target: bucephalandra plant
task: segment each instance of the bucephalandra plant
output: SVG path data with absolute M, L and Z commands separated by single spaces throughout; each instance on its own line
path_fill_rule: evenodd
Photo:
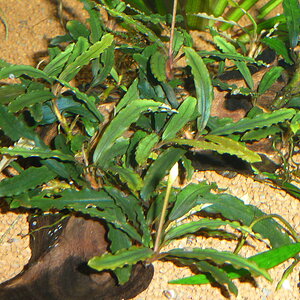
M 223 154 L 234 155 L 250 164 L 262 161 L 260 155 L 248 148 L 246 143 L 269 136 L 275 139 L 288 132 L 291 145 L 298 144 L 299 116 L 298 91 L 287 87 L 284 105 L 265 111 L 254 105 L 246 117 L 236 122 L 211 116 L 210 112 L 214 99 L 214 86 L 252 96 L 254 99 L 268 91 L 284 69 L 276 65 L 269 69 L 256 88 L 248 64 L 263 65 L 263 62 L 247 56 L 246 48 L 221 35 L 218 31 L 211 29 L 216 51 L 195 50 L 189 33 L 175 23 L 176 2 L 174 1 L 173 24 L 169 44 L 156 32 L 150 29 L 151 18 L 120 1 L 101 1 L 81 0 L 89 14 L 88 25 L 75 21 L 67 22 L 68 34 L 53 39 L 49 48 L 49 62 L 40 68 L 12 64 L 0 60 L 0 79 L 17 78 L 17 82 L 0 87 L 0 128 L 3 133 L 1 140 L 1 171 L 10 166 L 18 175 L 0 181 L 0 195 L 14 208 L 20 207 L 37 208 L 43 211 L 68 209 L 69 213 L 80 212 L 105 222 L 107 226 L 110 252 L 90 260 L 87 265 L 99 271 L 111 269 L 121 285 L 129 280 L 132 266 L 140 261 L 150 263 L 158 259 L 169 260 L 198 269 L 200 274 L 171 282 L 183 284 L 200 284 L 216 281 L 237 295 L 237 289 L 231 279 L 249 275 L 271 278 L 267 270 L 293 257 L 295 261 L 291 269 L 297 264 L 300 247 L 299 238 L 287 222 L 279 216 L 269 215 L 237 198 L 225 193 L 215 194 L 216 185 L 203 182 L 189 183 L 194 171 L 189 154 L 195 150 L 208 150 Z M 241 238 L 234 253 L 210 249 L 184 247 L 165 251 L 163 247 L 175 240 L 204 231 L 223 237 L 226 233 L 219 229 L 226 224 L 234 228 Z M 296 28 L 294 19 L 295 1 L 284 1 L 287 30 L 280 47 L 274 47 L 287 63 L 293 64 Z M 248 235 L 268 241 L 270 250 L 247 258 L 237 254 Z M 209 71 L 209 64 L 217 65 L 220 74 L 233 66 L 243 75 L 246 86 L 240 87 L 227 84 Z M 102 8 L 128 30 L 121 32 L 107 28 L 99 15 Z M 275 182 L 299 198 L 299 189 L 283 180 L 281 176 L 264 172 L 264 176 Z M 178 91 L 186 77 L 192 81 L 195 92 L 179 98 Z M 84 68 L 90 68 L 90 77 L 85 85 L 74 85 L 78 74 Z M 114 60 L 122 56 L 132 62 L 133 73 L 118 66 Z M 176 72 L 176 61 L 184 55 L 186 62 L 182 79 Z M 56 128 L 56 133 L 46 142 L 41 131 L 50 127 Z M 108 116 L 100 112 L 108 99 L 114 108 Z M 187 180 L 184 186 L 175 185 L 174 181 L 179 175 Z M 168 22 L 159 16 L 160 23 L 166 27 Z M 188 217 L 196 215 L 199 219 L 191 221 Z M 223 218 L 206 217 L 207 213 Z M 286 37 L 290 43 L 290 48 L 285 45 Z M 136 43 L 136 36 L 144 37 Z M 231 237 L 238 240 L 237 234 Z

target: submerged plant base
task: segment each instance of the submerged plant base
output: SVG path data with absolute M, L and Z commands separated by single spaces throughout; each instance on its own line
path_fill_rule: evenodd
M 98 299 L 108 300 L 129 299 L 136 296 L 148 287 L 153 276 L 153 265 L 146 266 L 140 263 L 134 266 L 130 279 L 125 285 L 117 285 L 113 274 L 109 272 L 98 272 L 92 269 L 87 266 L 87 261 L 94 256 L 103 253 L 107 250 L 108 243 L 105 238 L 106 236 L 106 229 L 100 222 L 90 219 L 72 216 L 65 219 L 53 226 L 48 226 L 58 221 L 63 216 L 50 214 L 40 217 L 30 219 L 30 232 L 42 226 L 46 228 L 33 232 L 30 239 L 30 246 L 32 251 L 32 255 L 28 264 L 20 274 L 10 280 L 5 282 L 0 285 L 0 300 L 22 300 L 22 299 L 33 300 L 41 299 L 48 300 L 65 300 Z

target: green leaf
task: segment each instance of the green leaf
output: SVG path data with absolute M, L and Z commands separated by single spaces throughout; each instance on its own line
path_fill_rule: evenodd
M 202 140 L 173 139 L 169 141 L 181 145 L 186 145 L 197 148 L 203 150 L 212 150 L 217 152 L 221 154 L 227 153 L 233 155 L 235 155 L 240 158 L 251 163 L 262 161 L 261 160 L 260 156 L 256 153 L 250 150 L 239 142 L 238 142 L 226 137 L 217 136 L 213 135 L 208 135 L 204 137 L 209 142 Z
M 76 40 L 80 37 L 88 38 L 90 33 L 86 26 L 84 24 L 77 20 L 72 20 L 67 22 L 66 27 L 72 37 Z
M 282 40 L 281 40 L 276 37 L 266 37 L 262 39 L 261 38 L 261 42 L 265 44 L 275 51 L 278 55 L 280 55 L 284 58 L 285 62 L 291 65 L 293 64 L 293 62 L 290 57 L 289 54 L 288 49 Z
M 195 233 L 200 230 L 204 228 L 207 229 L 217 229 L 221 226 L 230 225 L 230 226 L 243 232 L 243 233 L 247 233 L 255 236 L 254 232 L 249 228 L 250 227 L 240 225 L 240 223 L 233 221 L 217 219 L 212 219 L 204 218 L 200 220 L 187 223 L 173 227 L 168 231 L 165 237 L 166 242 L 168 240 L 176 239 L 185 235 Z
M 145 260 L 153 255 L 153 250 L 149 248 L 132 246 L 128 249 L 124 249 L 119 251 L 115 254 L 105 254 L 101 256 L 96 256 L 88 261 L 88 266 L 98 271 L 107 270 L 114 270 L 118 268 L 122 267 L 126 265 L 131 265 L 135 264 L 140 261 L 144 261 Z
M 269 126 L 271 127 L 266 127 L 249 131 L 244 134 L 241 138 L 241 141 L 245 141 L 258 140 L 265 138 L 269 136 L 273 136 L 278 133 L 282 131 L 281 130 L 278 126 Z
M 175 220 L 182 217 L 183 216 L 187 213 L 194 207 L 196 202 L 199 195 L 204 195 L 211 190 L 212 186 L 208 185 L 206 182 L 202 182 L 198 184 L 190 184 L 188 185 L 184 188 L 177 194 L 175 204 L 171 211 L 169 217 L 167 218 L 171 221 Z
M 31 66 L 23 65 L 11 65 L 6 67 L 5 67 L 0 70 L 0 79 L 11 78 L 19 77 L 25 74 L 31 77 L 36 78 L 42 78 L 50 82 L 51 82 L 51 80 L 48 75 L 44 72 Z
M 234 61 L 235 64 L 240 72 L 243 76 L 245 80 L 250 88 L 251 89 L 253 89 L 254 85 L 254 83 L 249 69 L 244 61 Z M 234 46 L 226 41 L 223 37 L 219 36 L 215 36 L 214 39 L 214 41 L 221 50 L 226 54 L 228 53 L 238 55 L 238 54 Z
M 0 127 L 8 137 L 9 137 L 14 141 L 16 141 L 21 138 L 26 138 L 30 140 L 36 140 L 36 135 L 34 131 L 25 124 L 20 118 L 21 117 L 18 118 L 13 114 L 9 112 L 8 111 L 7 107 L 1 105 L 0 108 Z
M 75 61 L 68 65 L 63 71 L 60 75 L 58 79 L 66 81 L 68 82 L 75 77 L 75 76 L 80 70 L 83 66 L 88 64 L 91 60 L 96 58 L 100 56 L 101 53 L 112 44 L 114 36 L 110 34 L 107 34 L 102 37 L 101 41 L 97 42 L 75 59 Z
M 244 204 L 243 201 L 231 195 L 227 194 L 221 194 L 215 195 L 208 193 L 204 198 L 198 198 L 198 204 L 209 204 L 211 205 L 202 209 L 209 213 L 221 213 L 226 219 L 238 221 L 247 226 L 250 226 L 253 221 L 258 218 L 265 215 L 261 210 L 254 206 Z M 266 219 L 259 222 L 253 226 L 253 231 L 258 233 L 264 238 L 268 238 L 273 248 L 279 247 L 286 244 L 290 244 L 291 241 L 287 233 L 284 231 L 282 226 L 278 224 L 275 220 L 271 219 Z
M 259 94 L 262 94 L 266 92 L 276 81 L 280 76 L 284 68 L 277 66 L 272 68 L 267 72 L 265 73 L 262 79 L 259 84 L 258 91 Z
M 218 264 L 221 264 L 230 262 L 235 268 L 239 269 L 243 268 L 248 270 L 256 276 L 260 275 L 271 281 L 272 280 L 270 276 L 267 271 L 263 268 L 259 267 L 256 263 L 251 261 L 236 254 L 229 252 L 222 251 L 218 251 L 214 249 L 188 248 L 184 248 L 182 249 L 173 249 L 163 254 L 167 254 L 166 258 L 171 258 L 175 257 L 180 259 L 181 258 L 185 258 L 197 261 L 205 260 L 209 259 Z
M 84 3 L 84 8 L 88 11 L 90 18 L 86 20 L 89 22 L 91 31 L 90 37 L 90 41 L 94 44 L 94 43 L 98 42 L 103 34 L 103 25 L 101 20 L 101 16 L 95 2 L 94 1 L 86 0 L 79 0 Z
M 42 103 L 55 97 L 51 91 L 47 90 L 35 90 L 28 92 L 25 94 L 21 95 L 14 100 L 14 101 L 10 103 L 9 107 L 8 107 L 10 112 L 17 112 L 21 110 L 26 107 L 30 107 L 35 104 L 38 103 Z
M 20 174 L 8 179 L 5 179 L 0 182 L 0 197 L 5 197 L 20 194 L 36 187 L 37 186 L 49 181 L 54 178 L 56 174 L 52 172 L 46 167 L 43 166 L 38 168 L 34 167 L 31 167 L 27 169 Z
M 42 159 L 54 157 L 63 160 L 67 160 L 74 161 L 74 157 L 70 155 L 65 154 L 57 150 L 43 149 L 38 148 L 36 147 L 32 149 L 28 149 L 21 147 L 5 148 L 7 147 L 0 147 L 0 153 L 3 154 L 8 154 L 12 156 L 21 156 L 25 158 L 29 157 L 33 157 L 36 156 L 42 158 Z
M 148 135 L 141 139 L 136 149 L 136 157 L 135 155 L 136 160 L 139 165 L 143 165 L 147 160 L 148 159 L 153 148 L 158 142 L 159 140 L 159 136 L 155 133 L 151 133 L 153 134 Z
M 224 272 L 218 265 L 217 267 L 205 261 L 198 261 L 200 262 L 196 263 L 196 267 L 202 271 L 202 272 L 209 273 L 215 280 L 217 282 L 222 285 L 226 284 L 231 292 L 235 294 L 236 295 L 238 294 L 238 290 L 234 283 L 232 282 L 226 272 Z
M 197 54 L 195 50 L 191 48 L 185 47 L 184 50 L 186 57 L 187 64 L 191 67 L 192 74 L 194 78 L 195 85 L 197 98 L 197 109 L 200 116 L 198 119 L 198 132 L 204 129 L 206 125 L 210 115 L 211 106 L 213 98 L 213 88 L 210 77 L 209 73 L 201 57 Z
M 219 135 L 226 135 L 231 134 L 237 132 L 245 132 L 245 131 L 257 128 L 261 128 L 282 122 L 290 119 L 294 116 L 296 111 L 293 109 L 289 109 L 284 108 L 268 113 L 263 113 L 256 116 L 252 118 L 244 118 L 239 121 L 235 123 L 227 124 L 222 127 L 217 128 L 211 131 L 210 134 Z
M 83 37 L 79 37 L 78 40 L 75 45 L 71 54 L 68 59 L 67 64 L 69 64 L 73 62 L 77 57 L 83 53 L 88 49 L 90 45 L 87 39 Z M 57 72 L 56 77 L 58 74 Z
M 300 252 L 300 242 L 295 244 L 285 245 L 284 246 L 261 253 L 248 258 L 248 260 L 256 263 L 260 267 L 265 269 L 269 269 L 274 267 L 295 256 Z M 171 281 L 168 283 L 177 284 L 205 284 L 214 282 L 214 279 L 209 276 L 205 274 L 200 274 L 198 275 L 192 276 L 176 280 Z M 230 266 L 225 266 L 220 268 L 225 271 L 230 279 L 234 279 L 246 276 L 251 274 L 246 270 L 242 269 L 238 270 L 235 269 Z
M 184 100 L 178 109 L 178 112 L 172 115 L 170 119 L 167 124 L 162 136 L 162 140 L 165 140 L 170 139 L 175 137 L 177 132 L 183 128 L 187 122 L 189 122 L 195 111 L 196 106 L 197 104 L 197 100 L 193 97 L 188 97 L 188 98 Z
M 19 96 L 25 93 L 26 89 L 24 85 L 20 84 L 12 84 L 10 85 L 5 85 L 0 87 L 0 104 L 6 104 L 12 101 Z
M 150 62 L 151 70 L 154 76 L 158 81 L 162 82 L 166 81 L 167 77 L 166 76 L 166 65 L 167 57 L 158 51 L 151 56 Z
M 101 123 L 104 119 L 104 118 L 98 109 L 95 103 L 96 99 L 92 96 L 88 96 L 88 95 L 80 91 L 78 88 L 74 87 L 67 82 L 61 79 L 57 79 L 61 84 L 67 87 L 73 91 L 77 98 L 85 102 L 85 103 L 87 107 L 97 118 Z
M 130 189 L 135 192 L 140 190 L 141 189 L 143 185 L 143 181 L 141 177 L 133 170 L 128 168 L 122 167 L 115 165 L 113 165 L 109 167 L 109 170 L 118 175 L 123 183 L 127 184 Z
M 163 178 L 167 173 L 186 151 L 185 149 L 175 148 L 171 147 L 165 151 L 161 154 L 159 156 L 151 165 L 145 176 L 144 181 L 144 185 L 141 191 L 141 196 L 144 200 L 148 200 L 152 193 Z
M 48 76 L 56 76 L 62 71 L 72 52 L 74 48 L 74 44 L 70 44 L 65 50 L 66 51 L 61 52 L 52 60 L 51 60 L 49 64 L 47 64 L 43 70 Z
M 297 0 L 283 0 L 283 4 L 284 14 L 285 15 L 288 29 L 290 44 L 291 48 L 295 48 L 297 45 L 299 40 L 300 24 L 300 12 L 299 1 Z
M 110 149 L 115 141 L 127 130 L 132 123 L 136 122 L 142 113 L 149 110 L 154 111 L 158 110 L 162 105 L 162 103 L 144 99 L 142 100 L 135 100 L 131 102 L 116 115 L 107 127 L 102 136 L 96 148 L 94 153 L 93 160 L 96 165 L 103 165 L 107 160 L 110 161 L 109 157 L 109 153 Z
M 138 83 L 138 79 L 136 78 L 132 83 L 128 89 L 126 93 L 120 100 L 116 107 L 116 113 L 117 113 L 123 108 L 131 102 L 131 101 L 139 99 Z

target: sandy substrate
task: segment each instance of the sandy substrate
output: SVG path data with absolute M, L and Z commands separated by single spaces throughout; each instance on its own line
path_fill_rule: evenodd
M 0 58 L 6 60 L 11 63 L 36 65 L 46 54 L 48 40 L 64 32 L 57 18 L 57 8 L 56 1 L 38 0 L 24 0 L 20 1 L 8 0 L 0 0 L 0 7 L 9 27 L 9 35 L 6 41 L 5 36 L 4 24 L 0 24 Z M 225 178 L 214 172 L 203 172 L 196 174 L 194 181 L 205 179 L 209 182 L 216 182 L 220 188 L 225 188 L 230 193 L 241 198 L 248 203 L 256 205 L 267 213 L 277 213 L 284 217 L 300 233 L 300 218 L 299 214 L 300 202 L 283 191 L 278 190 L 240 175 L 232 179 Z M 25 214 L 19 214 L 1 211 L 0 217 L 0 283 L 18 274 L 30 258 L 29 240 L 28 236 L 24 238 L 21 237 L 28 232 L 28 227 Z M 179 268 L 170 263 L 154 262 L 155 272 L 153 281 L 147 290 L 134 299 L 142 300 L 175 299 L 180 300 L 195 299 L 225 299 L 220 289 L 209 285 L 199 286 L 178 286 L 167 284 L 168 280 L 191 275 L 190 271 L 186 268 Z M 257 279 L 255 284 L 247 282 L 235 281 L 239 289 L 239 296 L 230 299 L 247 299 L 251 300 L 262 299 L 266 300 L 281 299 L 291 300 L 300 298 L 298 285 L 299 279 L 299 267 L 294 270 L 284 288 L 275 292 L 276 284 L 285 269 L 290 264 L 286 263 L 269 272 L 274 280 L 272 284 L 261 278 Z M 214 247 L 220 250 L 233 250 L 236 244 L 209 238 L 198 238 L 190 240 L 181 240 L 169 247 L 183 246 Z M 86 16 L 79 1 L 73 0 L 64 1 L 64 17 L 68 19 L 77 19 L 84 20 Z M 265 244 L 249 239 L 250 245 L 242 249 L 242 254 L 248 256 L 265 249 Z

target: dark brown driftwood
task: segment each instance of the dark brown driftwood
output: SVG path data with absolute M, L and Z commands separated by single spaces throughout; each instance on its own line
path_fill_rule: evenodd
M 134 266 L 130 280 L 122 286 L 118 286 L 112 273 L 106 272 L 96 272 L 87 266 L 87 262 L 91 257 L 104 253 L 107 249 L 108 242 L 105 240 L 106 232 L 105 227 L 100 222 L 90 219 L 72 216 L 53 226 L 42 230 L 36 231 L 31 237 L 30 246 L 32 250 L 32 256 L 28 264 L 22 272 L 12 279 L 0 285 L 0 300 L 101 300 L 99 299 L 108 300 L 129 299 L 137 295 L 145 289 L 149 284 L 153 276 L 153 269 L 152 265 L 146 267 L 140 263 Z M 30 230 L 51 224 L 60 219 L 62 215 L 48 215 L 30 220 Z

